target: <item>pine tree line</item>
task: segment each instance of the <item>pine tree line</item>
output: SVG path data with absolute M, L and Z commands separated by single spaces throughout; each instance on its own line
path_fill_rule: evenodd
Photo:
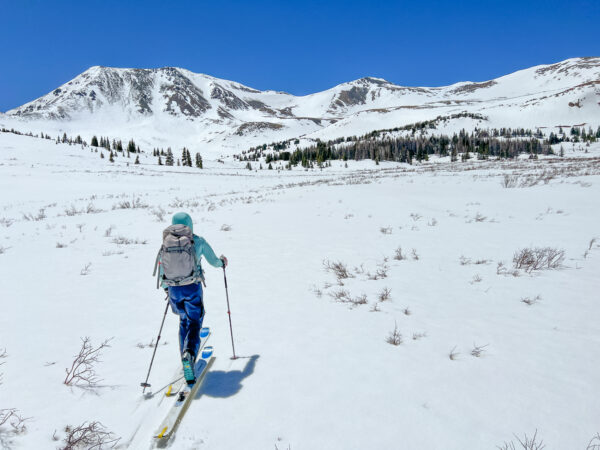
M 294 165 L 300 164 L 304 167 L 311 167 L 315 163 L 321 166 L 326 161 L 334 159 L 353 160 L 369 159 L 407 162 L 427 160 L 430 155 L 446 156 L 450 155 L 452 161 L 469 159 L 473 155 L 482 160 L 491 156 L 502 158 L 512 158 L 524 153 L 534 156 L 552 153 L 551 145 L 563 142 L 594 142 L 600 139 L 600 125 L 595 132 L 590 126 L 587 130 L 582 126 L 571 126 L 568 135 L 561 126 L 558 133 L 551 132 L 548 139 L 540 129 L 534 131 L 522 128 L 512 128 L 476 129 L 469 134 L 464 130 L 451 136 L 445 135 L 428 135 L 422 130 L 434 127 L 443 118 L 391 129 L 373 131 L 361 136 L 351 136 L 339 138 L 325 142 L 319 141 L 313 146 L 287 151 L 293 140 L 277 142 L 254 147 L 234 157 L 241 161 L 257 161 L 265 157 L 265 163 L 282 160 Z M 410 131 L 412 135 L 399 137 L 393 134 L 398 131 Z

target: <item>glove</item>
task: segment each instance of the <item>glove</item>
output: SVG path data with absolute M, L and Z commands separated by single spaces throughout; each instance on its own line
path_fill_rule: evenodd
M 221 255 L 220 258 L 221 262 L 222 260 L 223 267 L 226 267 L 228 265 L 228 261 L 227 258 L 223 255 Z

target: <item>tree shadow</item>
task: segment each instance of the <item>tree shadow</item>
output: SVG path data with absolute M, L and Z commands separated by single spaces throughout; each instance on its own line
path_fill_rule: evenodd
M 244 379 L 251 375 L 254 371 L 257 359 L 259 358 L 259 354 L 249 357 L 244 370 L 222 371 L 209 371 L 206 375 L 205 379 L 195 398 L 197 398 L 203 395 L 219 398 L 226 398 L 237 394 L 242 388 Z

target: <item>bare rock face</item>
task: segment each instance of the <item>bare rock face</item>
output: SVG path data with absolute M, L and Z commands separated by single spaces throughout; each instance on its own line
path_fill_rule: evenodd
M 219 100 L 224 106 L 230 109 L 236 110 L 245 109 L 249 108 L 248 104 L 235 95 L 234 93 L 224 88 L 218 84 L 215 84 L 212 90 L 211 94 L 211 98 Z
M 205 112 L 211 108 L 210 104 L 204 97 L 202 90 L 193 83 L 176 68 L 165 68 L 160 70 L 164 76 L 164 81 L 161 82 L 160 91 L 165 102 L 165 111 L 175 116 L 181 115 L 191 117 L 199 117 Z

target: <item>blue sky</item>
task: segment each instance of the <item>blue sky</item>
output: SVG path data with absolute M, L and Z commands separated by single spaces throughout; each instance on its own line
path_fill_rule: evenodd
M 342 82 L 366 76 L 381 77 L 398 84 L 417 86 L 439 86 L 467 80 L 482 81 L 534 65 L 550 63 L 577 56 L 600 56 L 600 0 L 488 1 L 319 1 L 163 1 L 89 0 L 84 1 L 0 0 L 0 111 L 5 111 L 45 94 L 93 65 L 145 68 L 175 66 L 240 82 L 258 89 L 274 89 L 302 95 L 326 89 Z

